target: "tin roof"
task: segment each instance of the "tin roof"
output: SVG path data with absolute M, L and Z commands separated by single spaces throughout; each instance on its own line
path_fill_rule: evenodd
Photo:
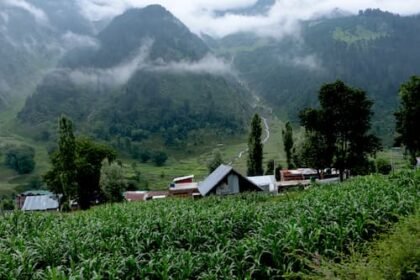
M 36 196 L 30 196 L 26 197 L 24 204 L 22 208 L 23 211 L 41 211 L 57 209 L 59 208 L 58 198 L 57 200 L 54 196 L 46 195 L 40 195 Z
M 246 177 L 255 184 L 260 185 L 258 186 L 272 184 L 276 184 L 276 181 L 275 176 L 271 175 L 266 175 L 268 176 L 260 176 Z
M 53 195 L 53 193 L 49 191 L 43 190 L 29 190 L 27 191 L 26 191 L 20 194 L 20 195 L 27 196 L 32 196 L 47 195 L 51 195 L 49 196 Z
M 188 175 L 190 176 L 178 177 L 173 179 L 173 182 L 177 183 L 176 182 L 189 179 L 193 179 L 194 177 L 194 175 Z
M 206 195 L 232 171 L 234 169 L 230 166 L 224 165 L 222 164 L 215 170 L 201 183 L 200 183 L 198 188 L 200 193 L 204 196 Z

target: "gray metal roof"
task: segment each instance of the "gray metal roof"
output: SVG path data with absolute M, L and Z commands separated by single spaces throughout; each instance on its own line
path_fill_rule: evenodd
M 49 191 L 45 190 L 29 190 L 27 191 L 26 191 L 22 193 L 21 194 L 21 195 L 28 196 L 45 195 L 53 195 L 53 193 Z
M 230 173 L 233 169 L 231 166 L 224 165 L 220 165 L 217 169 L 210 174 L 204 181 L 200 183 L 198 189 L 202 196 L 206 196 L 224 177 Z
M 42 195 L 40 196 L 30 196 L 26 197 L 24 204 L 22 208 L 23 211 L 41 211 L 45 210 L 58 209 L 59 205 L 58 200 L 54 196 L 46 195 Z

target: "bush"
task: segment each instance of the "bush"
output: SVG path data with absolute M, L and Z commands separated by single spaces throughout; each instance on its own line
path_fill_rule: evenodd
M 392 167 L 389 161 L 383 158 L 378 158 L 376 162 L 376 164 L 377 172 L 381 174 L 386 175 L 390 174 L 392 170 Z
M 20 174 L 26 174 L 30 173 L 34 170 L 35 166 L 35 161 L 34 159 L 35 155 L 35 151 L 32 147 L 26 146 L 10 146 L 6 148 L 5 157 L 5 165 L 13 169 Z
M 152 159 L 156 166 L 163 166 L 168 158 L 167 154 L 165 152 L 161 151 L 158 151 L 153 153 Z
M 101 170 L 100 179 L 100 186 L 108 201 L 113 202 L 119 202 L 123 200 L 123 196 L 122 194 L 127 188 L 127 180 L 124 179 L 122 167 L 117 162 L 110 163 L 107 159 L 103 161 Z

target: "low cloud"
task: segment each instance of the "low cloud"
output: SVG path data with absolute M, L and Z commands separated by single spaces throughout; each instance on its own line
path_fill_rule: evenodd
M 231 63 L 209 54 L 200 60 L 193 62 L 189 61 L 169 62 L 164 62 L 162 59 L 150 60 L 150 53 L 154 42 L 150 39 L 145 40 L 135 56 L 128 60 L 110 68 L 81 68 L 74 70 L 60 69 L 59 72 L 66 72 L 73 82 L 80 85 L 93 85 L 98 84 L 109 86 L 117 86 L 125 84 L 137 71 L 158 72 L 163 72 L 176 74 L 189 73 L 219 75 L 236 75 Z
M 299 32 L 299 21 L 312 19 L 328 13 L 334 9 L 338 9 L 353 13 L 369 8 L 376 8 L 404 15 L 410 15 L 420 13 L 420 0 L 353 0 L 349 1 L 339 0 L 277 0 L 273 7 L 265 15 L 240 15 L 229 13 L 222 16 L 217 16 L 216 11 L 249 7 L 256 4 L 258 0 L 185 0 L 181 1 L 167 0 L 118 0 L 114 1 L 104 0 L 77 0 L 83 14 L 93 20 L 108 19 L 120 14 L 130 7 L 144 7 L 151 4 L 160 4 L 165 7 L 183 22 L 194 32 L 198 34 L 205 33 L 214 36 L 221 37 L 238 32 L 252 32 L 261 35 L 279 38 Z
M 45 24 L 49 22 L 48 18 L 44 11 L 43 10 L 36 7 L 24 0 L 2 0 L 4 5 L 11 7 L 19 8 L 24 10 L 31 14 L 36 20 L 37 22 Z
M 131 59 L 117 65 L 111 68 L 102 69 L 100 68 L 90 68 L 78 69 L 70 71 L 69 76 L 72 81 L 77 84 L 84 85 L 94 84 L 99 83 L 104 84 L 109 86 L 120 85 L 125 83 L 133 76 L 136 71 L 145 67 L 146 65 L 146 61 L 149 56 L 151 48 L 153 44 L 153 40 L 146 40 L 142 45 L 135 56 Z
M 89 36 L 78 34 L 68 31 L 62 37 L 63 46 L 67 49 L 80 48 L 88 47 L 91 48 L 99 48 L 99 42 L 94 38 Z
M 145 70 L 153 71 L 175 73 L 192 73 L 199 74 L 226 75 L 234 75 L 235 73 L 232 64 L 220 58 L 215 57 L 214 55 L 209 54 L 200 60 L 195 62 L 184 61 L 178 62 L 174 62 L 166 63 L 162 65 L 149 65 Z

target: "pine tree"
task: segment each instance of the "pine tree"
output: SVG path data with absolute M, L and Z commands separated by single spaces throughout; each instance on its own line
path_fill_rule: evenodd
M 396 140 L 397 144 L 404 144 L 410 156 L 410 160 L 412 164 L 416 163 L 415 157 L 420 154 L 420 131 L 419 127 L 420 117 L 420 76 L 413 76 L 411 79 L 401 86 L 399 96 L 400 94 L 401 104 L 399 110 L 395 114 L 397 122 L 396 128 L 399 135 Z
M 262 134 L 262 130 L 261 119 L 259 115 L 255 114 L 252 120 L 251 125 L 251 130 L 248 141 L 248 147 L 249 155 L 247 163 L 247 176 L 258 176 L 263 175 L 263 145 L 261 141 Z
M 71 197 L 75 194 L 76 190 L 76 166 L 75 162 L 76 158 L 76 144 L 75 137 L 73 131 L 73 125 L 70 119 L 66 118 L 65 116 L 61 116 L 59 120 L 59 130 L 58 153 L 58 168 L 60 172 L 59 176 L 62 190 L 62 202 L 65 203 L 64 208 L 69 207 L 70 205 L 69 201 Z
M 294 145 L 293 134 L 293 129 L 290 123 L 291 122 L 287 122 L 285 126 L 285 128 L 282 132 L 284 149 L 285 153 L 286 153 L 287 163 L 289 169 L 293 169 L 294 168 L 293 159 L 293 149 Z

